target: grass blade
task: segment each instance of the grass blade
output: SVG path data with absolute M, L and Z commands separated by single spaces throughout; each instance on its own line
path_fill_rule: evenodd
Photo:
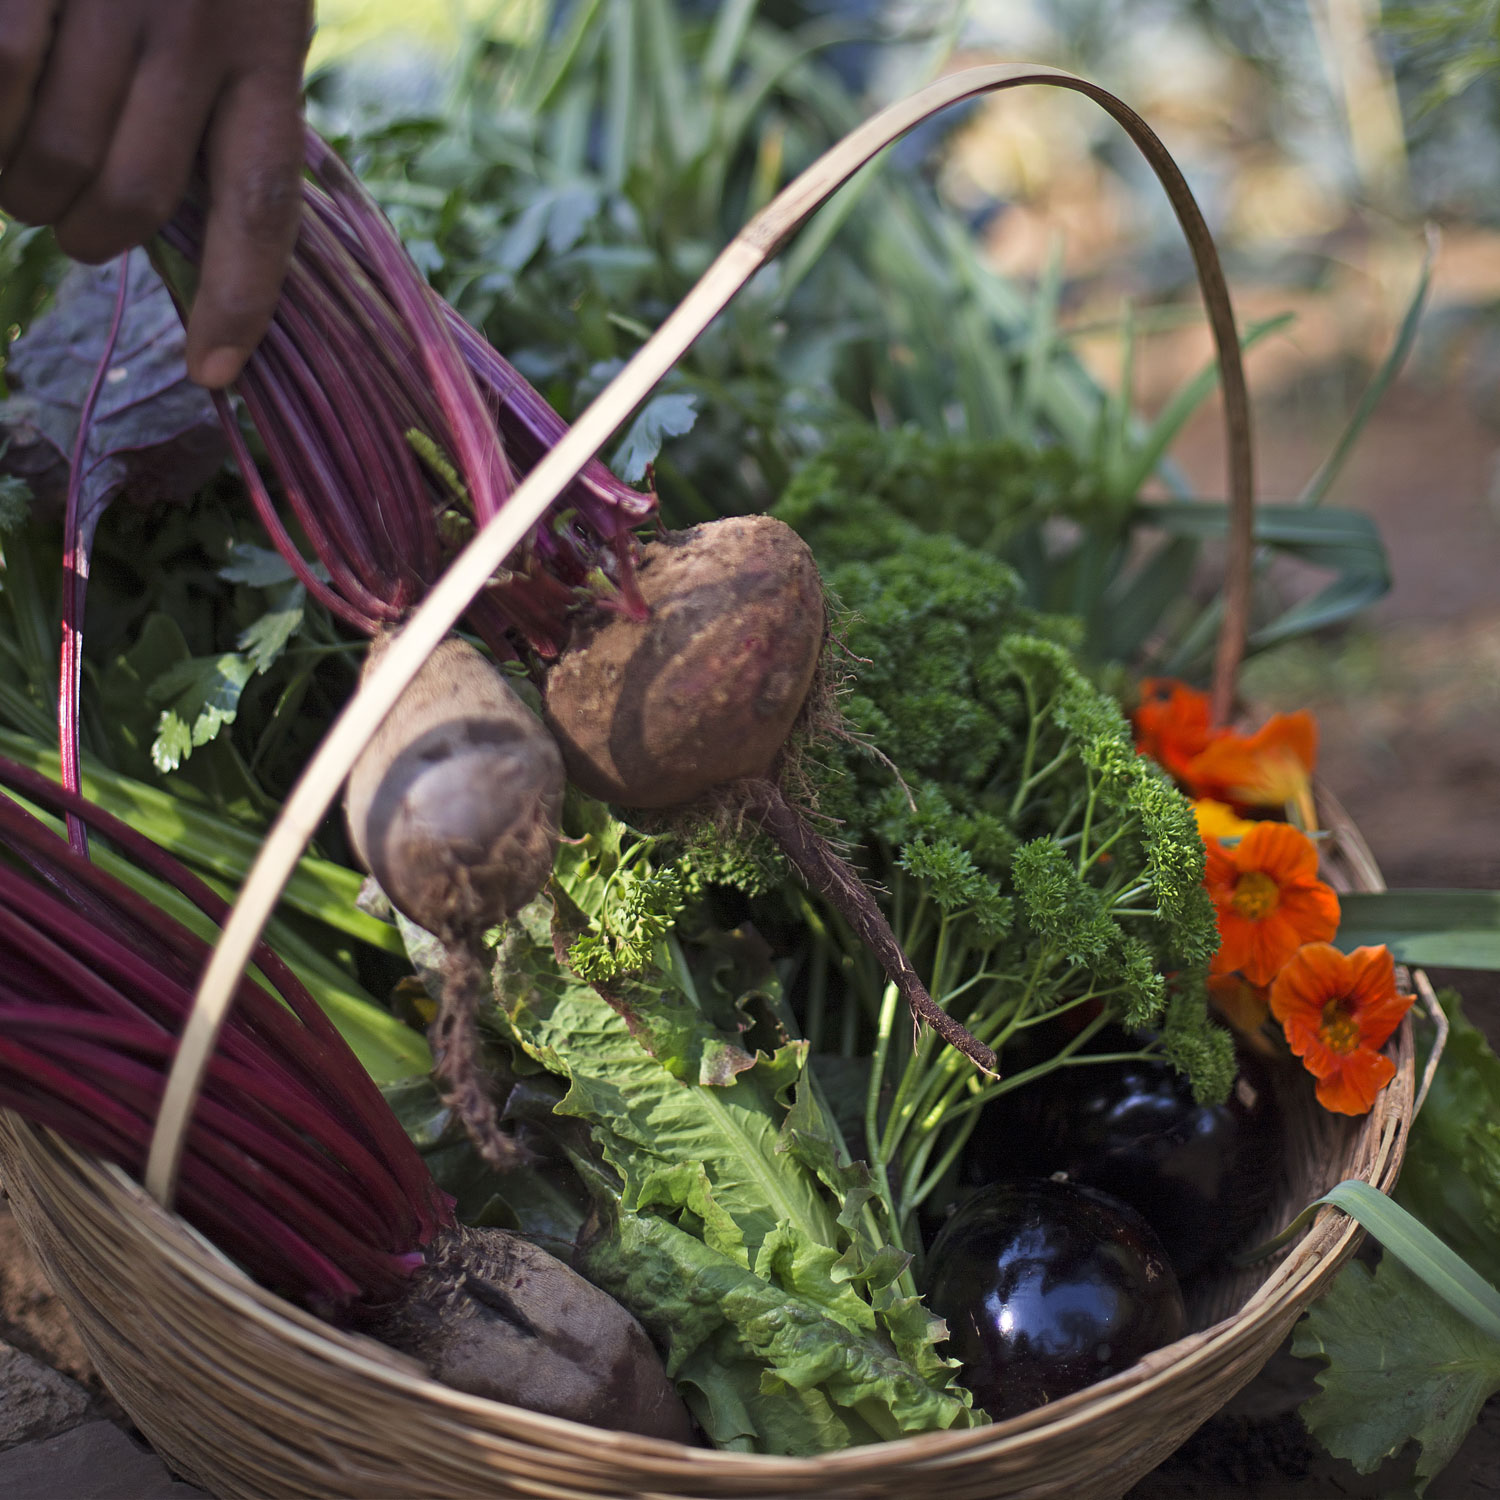
M 1361 397 L 1350 420 L 1327 458 L 1299 497 L 1299 503 L 1310 507 L 1319 505 L 1332 486 L 1375 408 L 1401 369 L 1415 340 L 1430 284 L 1437 241 L 1435 233 L 1429 232 L 1427 247 L 1417 285 L 1400 326 L 1396 340 Z
M 636 73 L 635 20 L 633 0 L 611 0 L 608 22 L 608 98 L 604 133 L 604 177 L 610 189 L 617 192 L 623 188 L 629 168 L 633 134 L 639 123 L 635 93 Z
M 1211 361 L 1175 393 L 1141 438 L 1138 445 L 1123 461 L 1115 482 L 1117 495 L 1133 497 L 1159 465 L 1187 422 L 1218 385 L 1217 361 Z M 1246 352 L 1267 336 L 1290 325 L 1296 317 L 1291 313 L 1286 313 L 1251 324 L 1241 339 L 1241 349 Z
M 725 0 L 718 11 L 702 65 L 705 96 L 712 99 L 723 95 L 733 69 L 741 54 L 746 34 L 758 8 L 759 0 Z
M 215 876 L 238 885 L 244 878 L 260 846 L 260 837 L 166 792 L 102 768 L 95 762 L 84 762 L 81 791 L 100 808 L 130 823 L 203 876 Z M 398 954 L 404 952 L 395 928 L 359 912 L 354 903 L 363 880 L 356 872 L 311 856 L 303 858 L 288 884 L 284 899 L 290 908 L 378 948 Z M 53 779 L 60 778 L 57 753 L 20 734 L 0 729 L 0 753 Z
M 529 115 L 539 117 L 547 111 L 557 93 L 572 80 L 585 43 L 592 35 L 603 0 L 584 0 L 578 6 L 565 37 L 544 60 L 545 66 L 538 71 L 536 84 L 524 102 Z M 548 15 L 537 23 L 538 35 L 547 36 L 556 7 L 548 6 Z
M 1032 299 L 1028 322 L 1016 418 L 1017 426 L 1016 437 L 1023 441 L 1031 440 L 1053 351 L 1056 347 L 1062 279 L 1062 249 L 1060 240 L 1054 238 L 1040 279 Z
M 1342 915 L 1338 938 L 1341 946 L 1385 944 L 1399 960 L 1417 965 L 1500 970 L 1500 892 L 1481 890 L 1418 889 L 1395 892 L 1355 893 L 1341 898 Z
M 1250 1264 L 1282 1249 L 1300 1235 L 1322 1207 L 1334 1206 L 1359 1222 L 1390 1253 L 1457 1312 L 1490 1337 L 1500 1341 L 1500 1293 L 1420 1221 L 1366 1181 L 1358 1178 L 1343 1180 L 1300 1212 L 1289 1225 L 1271 1240 L 1235 1259 L 1238 1264 Z
M 648 75 L 653 79 L 660 99 L 658 119 L 662 128 L 658 133 L 670 143 L 673 163 L 680 169 L 702 148 L 707 136 L 701 92 L 690 85 L 678 33 L 664 0 L 643 0 L 645 30 L 649 45 L 647 64 Z

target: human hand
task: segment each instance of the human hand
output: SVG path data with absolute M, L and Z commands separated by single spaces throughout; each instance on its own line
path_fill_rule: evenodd
M 301 77 L 313 0 L 0 0 L 0 208 L 25 223 L 53 225 L 63 252 L 82 262 L 103 262 L 146 240 L 170 218 L 183 197 L 200 150 L 211 196 L 200 277 L 187 334 L 187 364 L 193 379 L 215 388 L 235 378 L 269 323 L 293 247 L 300 213 L 302 160 Z

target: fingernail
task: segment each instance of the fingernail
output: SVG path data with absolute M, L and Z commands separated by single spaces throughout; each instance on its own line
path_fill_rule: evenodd
M 231 346 L 221 346 L 211 350 L 196 362 L 193 378 L 201 385 L 211 389 L 220 388 L 227 385 L 238 376 L 248 356 L 249 351 Z

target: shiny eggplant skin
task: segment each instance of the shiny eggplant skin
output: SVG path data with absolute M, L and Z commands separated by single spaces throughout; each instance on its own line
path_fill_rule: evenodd
M 1182 1336 L 1186 1319 L 1179 1284 L 1155 1235 L 1135 1211 L 1105 1194 L 1071 1184 L 1046 1180 L 998 1185 L 979 1191 L 956 1211 L 933 1246 L 927 1269 L 927 1303 L 949 1326 L 948 1353 L 962 1362 L 962 1378 L 981 1407 L 998 1420 L 1019 1414 L 1130 1367 L 1145 1354 Z
M 1020 1176 L 1065 1174 L 1070 1180 L 1105 1191 L 1135 1207 L 1158 1234 L 1182 1282 L 1220 1261 L 1242 1242 L 1268 1208 L 1276 1187 L 1283 1148 L 1282 1122 L 1267 1073 L 1257 1057 L 1246 1054 L 1234 1089 L 1222 1105 L 1197 1105 L 1187 1081 L 1165 1061 L 1147 1060 L 1095 1064 L 1063 1070 L 1023 1093 L 1017 1108 L 981 1119 L 965 1152 L 960 1179 L 969 1187 Z

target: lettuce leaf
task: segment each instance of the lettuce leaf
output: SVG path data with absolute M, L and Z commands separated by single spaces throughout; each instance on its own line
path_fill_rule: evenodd
M 621 915 L 643 910 L 629 890 L 657 880 L 639 842 L 627 848 L 622 825 L 597 821 L 579 844 L 566 848 L 549 896 L 531 905 L 502 935 L 494 978 L 509 1045 L 568 1082 L 556 1113 L 586 1122 L 594 1151 L 578 1163 L 596 1196 L 601 1227 L 582 1249 L 579 1268 L 625 1303 L 666 1350 L 669 1368 L 708 1435 L 720 1446 L 800 1455 L 981 1421 L 936 1345 L 947 1333 L 913 1295 L 906 1254 L 886 1241 L 863 1164 L 852 1162 L 808 1068 L 808 1045 L 782 1030 L 780 995 L 768 971 L 754 984 L 732 934 L 685 937 L 665 926 L 648 943 L 651 958 L 638 969 L 586 984 L 560 961 L 590 938 L 592 955 L 643 951 L 638 941 L 616 946 Z

